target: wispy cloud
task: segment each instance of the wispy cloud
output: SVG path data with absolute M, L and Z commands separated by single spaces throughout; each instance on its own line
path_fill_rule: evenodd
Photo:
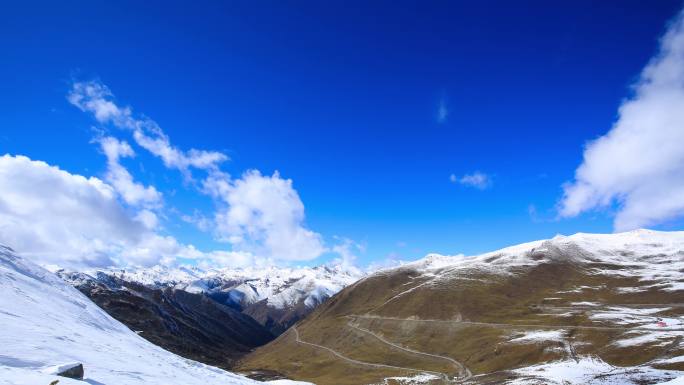
M 186 151 L 174 146 L 156 122 L 143 116 L 135 116 L 131 107 L 118 105 L 106 86 L 98 82 L 75 82 L 68 95 L 69 101 L 83 111 L 90 113 L 101 126 L 94 141 L 107 158 L 107 168 L 103 179 L 74 174 L 43 162 L 20 156 L 0 156 L 0 243 L 9 245 L 40 262 L 68 266 L 111 266 L 175 264 L 182 260 L 193 259 L 200 266 L 245 266 L 311 260 L 328 251 L 352 264 L 356 252 L 362 250 L 361 246 L 348 239 L 339 240 L 331 247 L 326 246 L 322 235 L 306 227 L 304 205 L 290 179 L 282 178 L 278 172 L 268 176 L 251 169 L 238 178 L 233 178 L 219 167 L 229 158 L 220 152 L 194 149 Z M 192 215 L 175 215 L 181 220 L 213 233 L 218 241 L 225 241 L 227 250 L 200 251 L 191 244 L 183 244 L 171 235 L 162 234 L 159 218 L 165 219 L 163 200 L 162 193 L 154 186 L 141 183 L 122 165 L 122 160 L 136 155 L 132 145 L 137 145 L 159 158 L 166 167 L 180 171 L 186 177 L 194 181 L 193 171 L 202 171 L 202 181 L 185 186 L 217 205 L 211 216 L 196 210 Z M 129 132 L 135 140 L 129 144 L 106 130 L 109 126 Z
M 446 122 L 449 114 L 449 111 L 446 102 L 444 98 L 441 98 L 439 102 L 436 117 L 437 122 L 441 124 Z
M 359 252 L 364 254 L 366 249 L 365 245 L 360 244 L 348 238 L 336 236 L 334 237 L 337 242 L 330 250 L 340 255 L 336 262 L 338 262 L 346 269 L 350 269 L 355 267 Z
M 215 213 L 209 215 L 196 211 L 191 215 L 179 215 L 182 221 L 193 224 L 203 231 L 212 231 L 217 241 L 228 243 L 232 254 L 220 254 L 222 260 L 237 253 L 243 261 L 249 258 L 279 261 L 301 261 L 313 259 L 328 251 L 339 254 L 346 249 L 326 247 L 322 235 L 308 228 L 305 224 L 304 205 L 290 179 L 282 178 L 277 171 L 271 176 L 263 175 L 257 170 L 248 170 L 238 179 L 221 170 L 221 164 L 229 158 L 221 152 L 192 149 L 185 151 L 172 144 L 170 139 L 156 122 L 144 116 L 135 115 L 131 107 L 118 104 L 112 92 L 103 84 L 97 81 L 74 82 L 67 97 L 70 103 L 82 110 L 92 114 L 94 119 L 105 127 L 109 125 L 131 133 L 135 143 L 159 158 L 167 168 L 179 170 L 186 178 L 194 180 L 193 170 L 203 170 L 201 182 L 192 185 L 198 187 L 198 192 L 211 198 L 216 206 Z M 97 140 L 108 159 L 108 168 L 104 179 L 110 183 L 128 205 L 142 207 L 135 217 L 142 223 L 156 226 L 156 214 L 149 208 L 161 200 L 161 194 L 152 186 L 147 186 L 135 181 L 130 173 L 120 163 L 121 158 L 135 156 L 134 151 L 127 142 L 102 134 Z M 212 252 L 211 257 L 217 260 L 218 252 Z
M 124 166 L 120 163 L 120 159 L 126 157 L 134 157 L 135 153 L 128 143 L 109 136 L 100 138 L 96 140 L 100 145 L 103 152 L 107 158 L 107 171 L 104 179 L 111 184 L 123 198 L 126 203 L 136 206 L 141 205 L 149 207 L 156 207 L 160 205 L 162 197 L 161 193 L 153 186 L 145 186 L 133 180 L 133 177 Z
M 659 51 L 643 70 L 634 87 L 633 96 L 623 102 L 619 109 L 617 120 L 608 133 L 586 145 L 583 162 L 576 170 L 574 181 L 563 186 L 564 195 L 559 204 L 560 217 L 572 217 L 587 211 L 617 205 L 617 214 L 614 220 L 614 230 L 620 231 L 658 224 L 684 215 L 684 120 L 684 11 L 672 22 L 660 42 Z
M 469 174 L 465 174 L 460 177 L 452 173 L 449 178 L 451 182 L 478 189 L 483 190 L 490 188 L 493 184 L 492 179 L 488 174 L 483 173 L 479 171 L 474 172 Z
M 86 82 L 74 82 L 67 98 L 69 102 L 83 111 L 91 113 L 98 122 L 111 124 L 120 129 L 131 130 L 136 143 L 161 159 L 166 167 L 180 170 L 186 177 L 190 176 L 190 167 L 205 170 L 216 170 L 220 164 L 229 158 L 221 152 L 192 149 L 183 151 L 172 145 L 169 138 L 163 131 L 156 122 L 148 118 L 134 116 L 131 108 L 127 106 L 121 106 L 116 103 L 113 93 L 104 85 L 97 81 L 88 81 Z

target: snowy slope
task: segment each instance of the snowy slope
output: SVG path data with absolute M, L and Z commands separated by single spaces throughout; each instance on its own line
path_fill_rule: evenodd
M 551 239 L 531 242 L 513 246 L 476 256 L 445 256 L 437 254 L 431 254 L 422 259 L 402 266 L 420 271 L 427 275 L 464 272 L 470 270 L 477 270 L 495 273 L 507 274 L 519 267 L 538 265 L 554 258 L 560 258 L 579 263 L 586 262 L 599 262 L 624 267 L 616 270 L 595 270 L 595 274 L 637 277 L 643 281 L 654 281 L 653 286 L 668 291 L 684 290 L 684 231 L 672 232 L 663 232 L 641 229 L 628 232 L 612 234 L 593 234 L 579 233 L 569 236 L 559 235 Z
M 535 322 L 544 325 L 544 316 L 554 325 L 579 314 L 586 315 L 589 322 L 586 327 L 625 328 L 624 334 L 618 336 L 605 349 L 644 351 L 666 345 L 672 353 L 672 357 L 656 359 L 640 366 L 622 367 L 612 366 L 595 356 L 585 355 L 575 359 L 554 361 L 523 367 L 512 371 L 521 377 L 508 383 L 516 385 L 549 384 L 608 384 L 615 385 L 645 383 L 661 383 L 674 376 L 682 376 L 682 371 L 653 368 L 653 366 L 684 362 L 684 357 L 676 353 L 684 347 L 684 317 L 680 313 L 681 303 L 667 303 L 670 296 L 684 291 L 684 232 L 663 232 L 641 229 L 628 232 L 612 234 L 589 234 L 583 233 L 530 242 L 475 256 L 448 256 L 433 254 L 398 268 L 379 271 L 379 275 L 391 275 L 398 269 L 408 269 L 418 272 L 426 281 L 423 287 L 443 287 L 444 283 L 470 276 L 475 272 L 506 276 L 525 273 L 526 268 L 556 261 L 568 262 L 581 267 L 590 276 L 605 278 L 636 278 L 636 282 L 628 286 L 608 288 L 604 286 L 578 286 L 568 291 L 558 291 L 555 297 L 545 298 L 547 303 Z M 565 340 L 574 341 L 560 325 L 557 329 L 527 330 L 525 334 L 511 334 L 503 344 L 539 344 Z M 583 299 L 576 302 L 564 301 L 565 296 L 586 297 L 590 294 L 600 292 L 605 294 L 594 296 L 609 298 L 612 292 L 624 300 L 630 295 L 649 292 L 661 293 L 658 298 L 663 304 L 644 304 L 634 300 L 623 305 Z M 666 384 L 684 384 L 683 376 Z
M 260 383 L 237 375 L 174 355 L 146 341 L 107 314 L 78 291 L 46 270 L 18 256 L 8 248 L 0 245 L 0 384 L 48 384 L 55 379 L 59 379 L 61 384 L 176 384 L 190 385 L 227 384 L 255 384 Z M 70 380 L 44 373 L 49 367 L 72 362 L 83 363 L 86 377 L 84 381 Z

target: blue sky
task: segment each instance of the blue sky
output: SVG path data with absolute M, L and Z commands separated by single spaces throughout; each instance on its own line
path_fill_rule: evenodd
M 76 83 L 91 82 L 107 86 L 117 107 L 130 107 L 136 120 L 153 119 L 176 148 L 221 152 L 230 158 L 219 166 L 234 184 L 248 169 L 290 180 L 305 209 L 305 219 L 295 224 L 319 235 L 326 251 L 319 257 L 296 263 L 319 263 L 338 256 L 335 245 L 358 244 L 353 251 L 359 265 L 390 259 L 414 259 L 429 252 L 473 254 L 561 233 L 614 231 L 625 194 L 612 191 L 607 204 L 584 206 L 559 219 L 564 183 L 573 183 L 586 143 L 607 133 L 619 117 L 617 108 L 633 95 L 642 70 L 659 51 L 659 40 L 681 8 L 681 1 L 559 2 L 388 2 L 186 2 L 85 2 L 4 4 L 0 13 L 0 84 L 0 152 L 42 161 L 75 175 L 107 179 L 107 160 L 99 141 L 104 136 L 128 142 L 136 156 L 121 158 L 121 163 L 137 183 L 155 188 L 164 198 L 150 209 L 159 220 L 153 231 L 205 251 L 235 249 L 235 244 L 218 234 L 213 222 L 200 229 L 181 218 L 194 215 L 211 221 L 231 204 L 221 196 L 199 191 L 208 170 L 198 170 L 191 180 L 136 144 L 130 133 L 66 100 Z M 681 228 L 681 217 L 675 209 L 645 223 L 650 227 L 669 230 Z M 144 208 L 122 204 L 128 214 Z

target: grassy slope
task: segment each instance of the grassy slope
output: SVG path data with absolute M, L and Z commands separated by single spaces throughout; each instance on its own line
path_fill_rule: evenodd
M 654 344 L 620 348 L 610 343 L 630 331 L 617 329 L 571 329 L 570 326 L 618 326 L 607 321 L 602 323 L 589 320 L 592 307 L 585 310 L 571 302 L 589 301 L 607 305 L 684 303 L 684 293 L 659 291 L 652 289 L 637 293 L 618 293 L 614 288 L 645 286 L 650 284 L 630 278 L 590 274 L 592 268 L 614 269 L 618 266 L 579 264 L 557 261 L 531 267 L 515 269 L 512 275 L 501 275 L 442 271 L 438 280 L 431 281 L 408 268 L 395 270 L 388 274 L 371 276 L 342 291 L 297 325 L 302 340 L 331 348 L 350 358 L 370 362 L 456 374 L 455 368 L 446 361 L 408 353 L 391 347 L 370 336 L 348 326 L 348 322 L 371 331 L 396 344 L 423 352 L 447 356 L 464 363 L 474 374 L 491 374 L 477 379 L 479 383 L 496 382 L 511 375 L 506 370 L 555 359 L 570 358 L 572 354 L 595 354 L 613 365 L 638 365 L 659 357 L 684 354 L 677 344 L 658 346 Z M 291 331 L 245 358 L 240 364 L 241 369 L 266 369 L 278 371 L 292 378 L 312 381 L 320 385 L 349 385 L 379 383 L 385 377 L 411 374 L 395 370 L 372 368 L 345 362 L 322 350 L 296 342 Z M 545 341 L 534 344 L 513 344 L 506 341 L 533 328 L 514 325 L 537 325 L 566 330 L 565 341 Z M 366 314 L 391 318 L 430 320 L 448 320 L 454 322 L 422 322 L 402 320 L 360 318 L 351 319 L 346 316 Z M 675 317 L 684 315 L 684 308 L 674 307 L 661 315 Z M 511 325 L 479 325 L 460 323 L 461 320 Z M 670 364 L 668 369 L 684 369 L 684 364 Z M 568 307 L 575 310 L 572 315 L 560 316 Z M 416 288 L 393 299 L 396 295 L 412 288 Z M 578 290 L 582 286 L 594 288 Z

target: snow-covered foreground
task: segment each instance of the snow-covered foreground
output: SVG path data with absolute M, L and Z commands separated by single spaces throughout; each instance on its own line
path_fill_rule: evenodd
M 111 317 L 78 291 L 46 270 L 18 256 L 8 248 L 0 246 L 0 384 L 36 384 L 47 385 L 58 379 L 60 385 L 91 384 L 123 385 L 128 384 L 198 385 L 259 384 L 259 382 L 213 367 L 179 357 L 148 342 Z M 46 374 L 50 367 L 73 362 L 83 363 L 85 377 L 83 381 L 73 380 Z M 299 382 L 279 380 L 278 384 L 306 384 Z

